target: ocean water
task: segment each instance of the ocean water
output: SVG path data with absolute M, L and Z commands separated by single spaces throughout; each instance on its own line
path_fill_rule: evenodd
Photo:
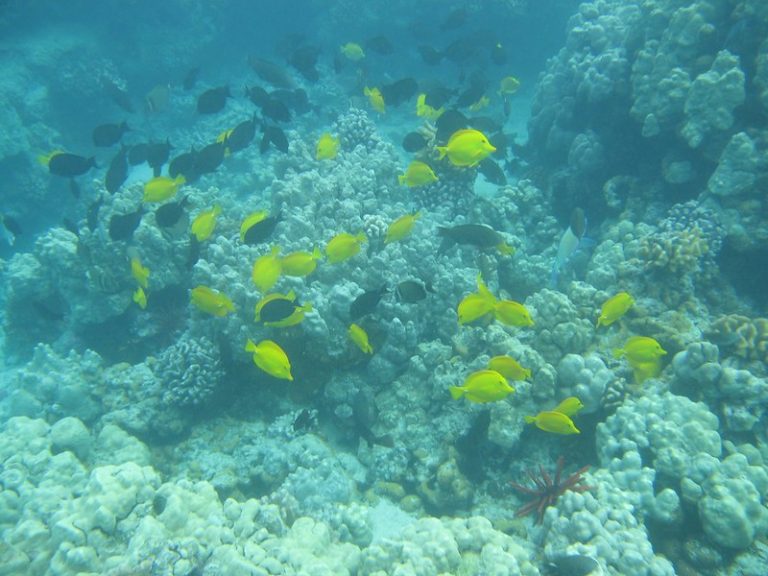
M 768 112 L 768 4 L 762 1 L 487 0 L 467 2 L 170 0 L 162 1 L 0 2 L 0 471 L 0 575 L 470 575 L 768 575 L 768 277 L 767 143 Z

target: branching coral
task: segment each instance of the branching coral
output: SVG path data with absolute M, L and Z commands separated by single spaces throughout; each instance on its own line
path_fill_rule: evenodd
M 522 506 L 516 513 L 517 517 L 528 515 L 535 511 L 537 515 L 536 523 L 541 523 L 547 508 L 554 505 L 559 497 L 567 491 L 582 492 L 593 490 L 592 486 L 580 484 L 585 479 L 581 476 L 588 471 L 589 466 L 585 466 L 573 473 L 563 478 L 562 474 L 565 462 L 564 457 L 560 456 L 557 461 L 554 477 L 544 470 L 543 466 L 539 466 L 539 477 L 531 469 L 526 473 L 535 486 L 531 487 L 512 482 L 509 483 L 514 489 L 530 497 L 529 502 Z

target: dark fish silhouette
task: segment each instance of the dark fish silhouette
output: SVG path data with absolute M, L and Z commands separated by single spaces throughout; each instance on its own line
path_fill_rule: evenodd
M 496 162 L 490 158 L 486 158 L 482 161 L 481 161 L 478 167 L 479 172 L 490 182 L 497 185 L 502 186 L 507 185 L 507 180 L 503 171 Z
M 155 177 L 160 176 L 162 171 L 162 167 L 168 160 L 171 148 L 170 142 L 167 140 L 163 142 L 148 143 L 146 150 L 146 161 L 153 169 Z
M 285 103 L 271 96 L 268 100 L 261 108 L 263 115 L 273 120 L 281 122 L 289 122 L 291 119 L 291 114 L 289 109 Z
M 92 133 L 92 139 L 95 146 L 100 147 L 110 147 L 119 142 L 125 132 L 130 130 L 127 124 L 124 120 L 123 122 L 118 124 L 114 123 L 97 126 Z
M 134 109 L 129 96 L 127 92 L 112 81 L 108 80 L 104 82 L 104 87 L 105 91 L 115 104 L 128 113 L 133 113 Z
M 290 110 L 292 110 L 298 114 L 303 114 L 311 110 L 308 96 L 305 90 L 299 88 L 294 90 L 287 90 L 281 89 L 273 91 L 270 95 L 270 98 L 278 100 L 285 104 Z
M 439 250 L 441 252 L 445 249 L 455 244 L 466 245 L 472 245 L 481 248 L 486 248 L 497 247 L 504 244 L 504 239 L 499 233 L 489 226 L 480 224 L 466 224 L 450 227 L 444 227 L 438 226 L 438 232 L 443 238 L 443 242 Z
M 198 66 L 189 70 L 186 74 L 182 82 L 182 86 L 185 91 L 191 90 L 196 84 L 200 69 Z
M 422 134 L 418 132 L 409 132 L 404 138 L 402 144 L 403 148 L 408 152 L 413 153 L 417 152 L 421 150 L 426 146 L 427 142 L 426 138 Z
M 52 174 L 70 178 L 83 175 L 96 165 L 94 157 L 86 157 L 70 153 L 59 153 L 51 157 L 48 163 L 49 172 Z
M 233 153 L 246 148 L 252 141 L 255 135 L 256 127 L 256 119 L 255 115 L 252 119 L 241 122 L 234 128 L 225 143 L 227 148 Z
M 195 174 L 202 175 L 214 172 L 222 163 L 225 156 L 226 144 L 223 142 L 216 142 L 206 146 L 196 153 L 194 166 Z
M 144 143 L 140 143 L 131 147 L 128 152 L 128 160 L 131 166 L 134 166 L 142 164 L 147 161 L 147 156 L 149 149 L 150 144 Z
M 366 41 L 364 45 L 366 49 L 382 55 L 391 55 L 394 51 L 394 47 L 387 37 L 382 35 L 378 35 Z
M 398 301 L 406 303 L 414 303 L 423 300 L 427 297 L 427 293 L 433 293 L 434 291 L 429 283 L 425 283 L 415 280 L 406 280 L 399 283 L 396 288 L 396 294 Z
M 158 226 L 162 228 L 173 227 L 181 218 L 184 213 L 186 205 L 188 200 L 188 196 L 184 196 L 180 201 L 164 204 L 155 210 L 155 220 Z
M 387 105 L 397 106 L 406 102 L 415 95 L 418 90 L 418 85 L 415 78 L 404 78 L 390 84 L 382 85 L 380 90 Z
M 89 231 L 93 232 L 98 225 L 98 216 L 100 208 L 103 204 L 104 200 L 104 196 L 102 193 L 97 200 L 90 204 L 87 210 L 86 217 L 86 221 Z
M 452 134 L 458 130 L 469 127 L 469 120 L 460 112 L 454 109 L 448 109 L 435 121 L 436 131 L 436 139 L 438 143 L 446 143 Z
M 24 232 L 16 219 L 8 215 L 0 215 L 0 221 L 5 228 L 15 236 L 20 236 Z
M 289 64 L 295 68 L 305 79 L 313 83 L 319 81 L 319 75 L 316 66 L 320 51 L 319 47 L 308 45 L 298 47 L 289 57 L 288 60 Z
M 436 49 L 430 46 L 426 45 L 419 45 L 418 49 L 423 61 L 430 66 L 434 66 L 440 63 L 443 57 L 441 53 Z
M 259 315 L 261 322 L 278 322 L 289 317 L 301 305 L 295 300 L 292 301 L 285 298 L 278 298 L 267 302 L 260 310 Z
M 276 215 L 267 217 L 253 225 L 249 228 L 244 235 L 243 242 L 248 245 L 253 245 L 261 243 L 267 240 L 273 233 L 277 224 L 282 220 L 282 212 L 278 212 Z
M 268 92 L 263 88 L 259 86 L 255 86 L 251 87 L 245 86 L 245 95 L 250 99 L 252 103 L 261 108 L 270 101 L 270 96 Z
M 287 153 L 289 148 L 289 144 L 286 136 L 283 130 L 275 126 L 264 125 L 263 128 L 263 136 L 260 148 L 261 152 L 264 153 L 268 150 L 270 144 L 274 145 L 281 152 Z
M 197 111 L 201 114 L 213 114 L 223 110 L 226 104 L 226 100 L 230 97 L 229 86 L 222 86 L 205 91 L 198 97 L 197 104 Z
M 134 212 L 120 215 L 112 215 L 109 222 L 109 235 L 111 239 L 115 241 L 128 240 L 132 238 L 133 234 L 139 225 L 144 211 L 143 205 Z
M 248 60 L 249 65 L 260 78 L 278 88 L 294 89 L 296 86 L 294 81 L 284 68 L 268 60 L 251 56 Z
M 169 164 L 168 171 L 170 178 L 175 178 L 180 175 L 184 175 L 186 182 L 191 182 L 197 179 L 198 175 L 195 167 L 197 154 L 195 150 L 193 150 L 181 154 L 173 158 Z
M 366 291 L 355 299 L 350 306 L 349 313 L 350 320 L 355 320 L 373 312 L 383 296 L 388 293 L 388 289 L 386 285 L 380 287 L 382 288 Z
M 128 150 L 123 146 L 112 159 L 105 176 L 105 189 L 111 194 L 116 193 L 128 177 Z
M 440 30 L 445 31 L 458 28 L 465 24 L 468 14 L 466 8 L 461 7 L 453 10 L 449 13 L 440 25 Z

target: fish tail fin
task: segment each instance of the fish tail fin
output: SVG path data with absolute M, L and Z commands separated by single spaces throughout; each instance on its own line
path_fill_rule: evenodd
M 505 242 L 502 242 L 495 247 L 501 254 L 509 256 L 515 254 L 515 248 L 509 245 Z
M 439 160 L 441 160 L 446 156 L 447 152 L 447 146 L 438 146 L 437 149 L 439 153 Z
M 254 352 L 256 349 L 256 344 L 250 339 L 248 339 L 245 346 L 245 351 L 248 352 Z
M 403 175 L 398 175 L 398 182 L 400 185 L 404 185 L 406 180 L 406 178 L 405 174 L 401 174 Z
M 450 394 L 452 398 L 456 400 L 460 398 L 464 395 L 465 391 L 463 388 L 456 386 L 451 386 L 449 389 Z
M 612 351 L 613 358 L 618 359 L 624 356 L 625 352 L 623 349 L 617 348 Z
M 529 424 L 535 423 L 536 419 L 534 416 L 526 415 L 524 418 L 525 422 Z
M 367 242 L 368 239 L 367 238 L 366 234 L 362 231 L 355 236 L 355 237 L 358 241 L 363 242 Z
M 179 174 L 174 180 L 175 184 L 181 185 L 185 184 L 187 181 L 183 174 Z
M 312 252 L 312 257 L 313 259 L 318 260 L 322 258 L 323 256 L 322 252 L 318 246 L 315 246 Z
M 311 312 L 313 309 L 311 303 L 306 303 L 299 307 L 299 309 L 306 313 L 309 312 Z

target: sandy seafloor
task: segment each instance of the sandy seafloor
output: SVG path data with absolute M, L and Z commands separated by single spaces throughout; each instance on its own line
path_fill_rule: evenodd
M 765 576 L 768 572 L 768 299 L 765 291 L 768 265 L 768 5 L 763 0 L 623 1 L 324 2 L 309 0 L 278 7 L 262 2 L 173 0 L 168 2 L 3 2 L 0 11 L 0 317 L 0 575 L 468 575 Z M 189 168 L 173 199 L 145 202 L 145 183 L 170 174 L 173 159 L 192 150 L 197 167 L 228 146 L 228 131 L 252 120 L 253 136 L 202 175 Z M 462 127 L 480 131 L 497 149 L 479 166 L 458 166 L 449 137 Z M 307 308 L 299 323 L 281 328 L 254 321 L 254 306 L 276 292 Z M 156 172 L 144 161 L 130 166 L 112 192 L 107 173 L 118 155 L 167 142 L 172 146 Z M 512 389 L 477 389 L 476 375 L 495 356 L 510 356 L 526 372 L 505 378 Z M 276 342 L 290 361 L 291 381 L 254 362 L 248 343 Z M 95 161 L 73 179 L 55 173 L 55 150 Z M 279 221 L 257 241 L 246 241 L 241 223 L 258 210 Z M 286 255 L 318 248 L 322 255 L 309 275 L 289 275 Z M 101 147 L 91 139 L 94 127 L 124 121 L 131 127 L 117 142 Z M 228 301 L 220 314 L 191 301 L 201 285 Z M 435 182 L 399 182 L 414 159 L 430 165 Z M 219 110 L 197 110 L 203 92 L 227 86 L 230 93 Z M 342 233 L 364 241 L 335 261 L 331 240 Z M 193 222 L 218 205 L 213 230 L 192 241 Z M 419 93 L 442 106 L 444 119 L 416 114 Z M 178 222 L 164 227 L 158 208 L 185 198 Z M 280 270 L 271 286 L 253 268 L 270 257 Z M 317 144 L 325 132 L 338 142 L 338 151 L 318 159 Z M 413 214 L 413 227 L 388 243 L 394 220 Z M 538 492 L 539 511 L 518 514 L 531 499 L 517 484 Z M 149 272 L 142 301 L 132 260 Z M 348 336 L 353 321 L 366 333 L 370 348 Z M 364 90 L 376 87 L 386 94 L 383 112 Z M 627 310 L 605 303 L 621 292 L 632 298 Z M 420 149 L 405 150 L 403 139 L 419 133 Z M 137 218 L 128 232 L 116 222 L 131 213 Z M 468 295 L 478 318 L 464 324 Z M 501 81 L 510 76 L 520 84 L 504 93 Z M 568 411 L 561 402 L 575 397 L 581 409 Z

